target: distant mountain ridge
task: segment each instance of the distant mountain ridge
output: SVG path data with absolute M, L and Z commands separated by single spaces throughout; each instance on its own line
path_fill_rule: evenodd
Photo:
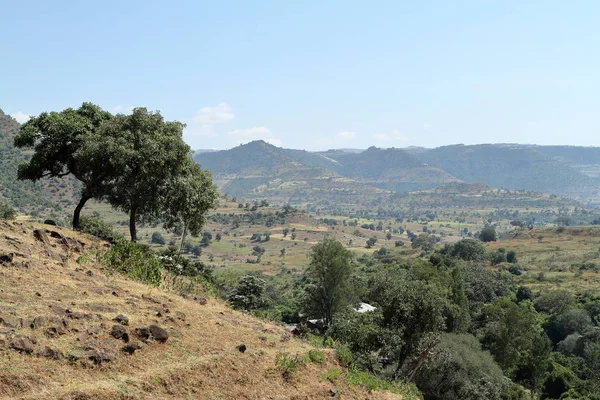
M 434 188 L 444 184 L 465 182 L 482 183 L 491 187 L 531 191 L 562 196 L 600 205 L 600 148 L 565 146 L 545 146 L 510 144 L 453 145 L 430 149 L 421 147 L 415 147 L 404 149 L 371 147 L 361 152 L 351 152 L 344 150 L 331 150 L 319 152 L 279 148 L 262 141 L 254 141 L 229 150 L 196 154 L 194 159 L 213 173 L 217 184 L 225 191 L 232 190 L 231 194 L 252 198 L 260 195 L 277 197 L 281 200 L 293 198 L 294 187 L 310 186 L 316 179 L 335 179 L 339 182 L 344 182 L 344 191 L 356 194 L 361 193 L 368 197 L 387 192 L 403 193 Z M 282 196 L 274 182 L 280 182 L 284 176 L 294 176 L 293 180 L 286 183 L 287 196 Z M 323 199 L 326 193 L 322 191 L 316 199 Z M 299 191 L 306 194 L 307 187 Z

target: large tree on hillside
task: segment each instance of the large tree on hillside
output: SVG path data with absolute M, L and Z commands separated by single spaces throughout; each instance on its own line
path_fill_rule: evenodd
M 71 174 L 83 183 L 80 200 L 74 211 L 72 224 L 75 229 L 79 226 L 79 215 L 86 202 L 92 198 L 101 198 L 106 192 L 106 185 L 112 178 L 113 171 L 104 163 L 94 163 L 76 156 L 78 150 L 82 145 L 84 136 L 97 131 L 102 123 L 111 120 L 112 115 L 91 103 L 83 103 L 79 109 L 68 108 L 60 112 L 45 112 L 36 117 L 32 118 L 22 126 L 14 139 L 14 145 L 19 148 L 34 148 L 34 153 L 29 161 L 20 165 L 18 171 L 18 179 L 36 181 L 46 177 L 63 177 Z
M 309 283 L 306 288 L 305 309 L 309 312 L 323 318 L 326 325 L 331 325 L 334 314 L 349 304 L 352 292 L 349 287 L 349 279 L 353 270 L 352 253 L 348 250 L 338 241 L 332 238 L 326 238 L 312 248 L 310 265 L 306 272 Z
M 118 115 L 102 124 L 98 129 L 87 133 L 83 144 L 77 152 L 77 157 L 88 160 L 93 166 L 108 161 L 112 170 L 118 171 L 111 183 L 106 197 L 112 206 L 129 214 L 129 228 L 132 242 L 137 240 L 136 222 L 142 220 L 149 222 L 156 222 L 167 214 L 169 210 L 166 199 L 171 197 L 171 187 L 181 175 L 189 171 L 190 147 L 182 140 L 182 132 L 184 125 L 178 122 L 165 122 L 159 112 L 151 112 L 144 108 L 137 108 L 129 115 Z M 204 178 L 200 186 L 206 183 Z

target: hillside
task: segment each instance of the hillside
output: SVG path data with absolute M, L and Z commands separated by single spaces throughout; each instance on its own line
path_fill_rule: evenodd
M 328 202 L 346 204 L 359 204 L 385 192 L 340 175 L 333 170 L 336 161 L 315 153 L 278 148 L 263 141 L 255 141 L 224 151 L 197 154 L 194 158 L 202 167 L 212 171 L 215 182 L 221 190 L 231 195 L 251 199 L 267 199 L 281 203 L 295 203 L 293 204 Z
M 279 353 L 303 358 L 312 347 L 294 338 L 281 327 L 229 309 L 222 302 L 197 292 L 184 296 L 175 294 L 184 289 L 174 281 L 164 281 L 160 290 L 135 282 L 104 267 L 98 257 L 108 246 L 92 237 L 59 228 L 15 222 L 0 222 L 0 263 L 2 267 L 2 290 L 0 318 L 0 399 L 169 399 L 186 398 L 209 399 L 320 399 L 334 396 L 332 390 L 343 394 L 340 399 L 399 399 L 403 397 L 387 392 L 373 392 L 347 383 L 344 370 L 329 350 L 324 350 L 326 358 L 322 364 L 307 362 L 292 376 L 285 378 L 274 362 Z
M 518 190 L 527 190 L 554 194 L 584 200 L 596 200 L 600 199 L 599 182 L 564 163 L 531 147 L 519 145 L 489 145 L 485 144 L 469 146 L 461 145 L 446 146 L 433 149 L 418 154 L 419 159 L 431 165 L 441 169 L 463 181 L 472 182 L 480 182 L 495 187 Z
M 74 179 L 51 179 L 40 182 L 21 181 L 17 180 L 17 173 L 18 165 L 27 160 L 28 154 L 17 149 L 13 145 L 13 139 L 19 128 L 19 124 L 11 117 L 0 110 L 0 196 L 6 199 L 20 212 L 33 216 L 43 215 L 54 218 L 63 216 L 63 206 L 72 206 L 74 194 L 78 186 Z
M 443 183 L 457 181 L 457 179 L 444 171 L 426 164 L 404 150 L 392 148 L 388 149 L 381 149 L 373 147 L 359 153 L 335 152 L 328 155 L 339 163 L 333 167 L 337 172 L 344 176 L 352 178 L 363 183 L 389 190 L 401 192 L 431 188 Z

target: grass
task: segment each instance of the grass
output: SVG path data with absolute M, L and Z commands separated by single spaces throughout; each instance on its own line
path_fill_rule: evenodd
M 83 393 L 91 398 L 103 400 L 114 399 L 216 398 L 227 399 L 267 397 L 277 399 L 299 397 L 327 398 L 332 383 L 319 378 L 327 371 L 339 367 L 333 356 L 321 349 L 312 355 L 317 360 L 321 351 L 325 358 L 321 364 L 312 361 L 295 372 L 292 386 L 278 372 L 275 361 L 279 353 L 309 355 L 315 347 L 294 338 L 281 339 L 286 332 L 282 327 L 230 309 L 223 303 L 213 298 L 205 305 L 185 299 L 173 292 L 150 287 L 117 273 L 109 275 L 101 263 L 85 261 L 96 259 L 95 248 L 102 244 L 88 236 L 60 228 L 50 228 L 84 243 L 84 250 L 74 254 L 72 261 L 65 265 L 59 258 L 67 251 L 58 244 L 58 239 L 51 238 L 53 247 L 47 248 L 33 238 L 32 230 L 45 226 L 19 222 L 9 223 L 0 222 L 2 231 L 20 242 L 17 249 L 0 237 L 0 251 L 12 250 L 20 253 L 14 266 L 5 265 L 0 272 L 0 282 L 3 290 L 0 302 L 0 311 L 25 319 L 37 316 L 54 317 L 54 307 L 93 316 L 92 318 L 70 319 L 67 333 L 56 338 L 48 338 L 42 329 L 17 328 L 15 332 L 37 339 L 36 349 L 46 345 L 59 349 L 65 354 L 82 352 L 89 339 L 79 337 L 89 329 L 100 329 L 92 338 L 102 347 L 115 350 L 116 358 L 109 363 L 96 366 L 20 354 L 0 344 L 0 399 L 72 399 Z M 132 336 L 135 328 L 156 324 L 166 329 L 170 336 L 167 342 L 146 344 L 132 356 L 122 353 L 109 334 L 112 318 L 121 313 L 129 317 L 128 330 Z M 341 382 L 340 389 L 348 399 L 386 399 L 390 394 L 368 394 L 368 389 Z M 248 347 L 243 355 L 235 348 L 242 343 Z M 29 262 L 29 269 L 19 267 L 21 261 Z M 174 318 L 182 312 L 185 320 Z M 157 309 L 163 310 L 161 317 L 157 315 Z

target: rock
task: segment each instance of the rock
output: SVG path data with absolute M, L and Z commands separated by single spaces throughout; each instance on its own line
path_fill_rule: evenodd
M 183 321 L 185 321 L 186 317 L 186 316 L 183 312 L 177 311 L 175 313 L 176 319 Z
M 149 341 L 151 337 L 151 334 L 149 328 L 136 328 L 135 331 L 136 335 L 142 340 L 145 341 Z
M 33 341 L 28 337 L 23 335 L 19 335 L 10 343 L 10 347 L 17 351 L 18 351 L 22 353 L 31 354 L 33 351 Z
M 112 336 L 116 339 L 120 339 L 126 342 L 129 342 L 129 336 L 124 326 L 120 325 L 115 325 L 111 328 L 110 335 Z
M 51 244 L 49 239 L 45 231 L 40 229 L 37 229 L 33 231 L 34 238 L 48 246 L 52 245 Z
M 89 271 L 86 271 L 86 275 L 90 277 L 93 276 L 93 272 L 91 270 L 87 270 Z
M 150 333 L 154 339 L 155 340 L 162 343 L 166 342 L 169 337 L 169 336 L 168 332 L 164 329 L 156 325 L 150 325 L 148 329 Z
M 16 328 L 19 323 L 17 319 L 13 317 L 8 315 L 3 315 L 5 316 L 0 316 L 0 325 L 5 326 L 11 328 Z
M 65 238 L 64 235 L 58 232 L 49 230 L 47 231 L 52 238 L 56 238 L 61 239 L 61 240 Z
M 47 324 L 47 320 L 46 317 L 40 316 L 38 316 L 34 318 L 30 325 L 30 328 L 33 329 L 37 329 L 42 327 Z
M 126 325 L 125 326 L 129 325 L 129 321 L 128 317 L 122 314 L 119 314 L 112 320 L 122 325 Z
M 99 327 L 88 327 L 86 330 L 86 332 L 90 335 L 99 335 L 101 332 L 102 334 L 102 329 Z
M 57 226 L 56 222 L 54 220 L 46 219 L 44 222 L 44 224 L 53 226 Z
M 203 297 L 198 297 L 200 298 L 194 298 L 194 300 L 198 302 L 201 305 L 206 305 L 207 303 L 207 299 Z
M 35 354 L 41 357 L 44 357 L 58 360 L 63 358 L 63 353 L 59 350 L 48 346 L 44 346 L 44 348 L 39 351 Z
M 245 344 L 241 344 L 237 346 L 236 345 L 236 349 L 240 352 L 243 353 L 245 352 L 247 348 Z
M 36 292 L 35 295 L 39 297 L 43 296 L 38 292 Z
M 61 336 L 67 333 L 67 330 L 61 325 L 56 325 L 47 328 L 44 333 L 46 337 L 51 338 L 55 338 L 59 336 Z
M 0 263 L 8 263 L 12 262 L 14 257 L 14 253 L 0 253 Z
M 339 390 L 337 388 L 333 388 L 329 390 L 329 392 L 330 396 L 335 398 L 339 397 Z
M 94 362 L 94 364 L 99 365 L 104 362 L 109 362 L 115 359 L 115 354 L 105 349 L 98 349 L 96 350 L 91 350 L 87 352 L 86 353 L 86 357 L 90 360 Z
M 129 343 L 122 347 L 121 350 L 131 355 L 133 355 L 135 351 L 141 348 L 138 344 Z

